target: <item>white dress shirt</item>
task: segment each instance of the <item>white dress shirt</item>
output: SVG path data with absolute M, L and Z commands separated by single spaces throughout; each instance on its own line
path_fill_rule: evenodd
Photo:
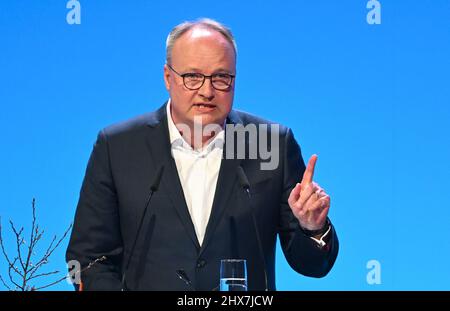
M 174 123 L 171 114 L 171 105 L 170 98 L 166 108 L 167 112 L 168 124 L 172 155 L 174 158 L 186 202 L 195 230 L 200 246 L 202 244 L 212 207 L 222 157 L 224 141 L 224 131 L 223 129 L 205 146 L 200 149 L 194 150 L 181 135 Z

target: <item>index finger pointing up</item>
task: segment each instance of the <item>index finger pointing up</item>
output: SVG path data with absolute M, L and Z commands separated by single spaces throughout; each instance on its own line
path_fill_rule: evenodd
M 315 166 L 318 156 L 315 154 L 313 154 L 309 160 L 305 171 L 303 175 L 302 184 L 304 184 L 311 183 L 313 179 L 314 174 Z

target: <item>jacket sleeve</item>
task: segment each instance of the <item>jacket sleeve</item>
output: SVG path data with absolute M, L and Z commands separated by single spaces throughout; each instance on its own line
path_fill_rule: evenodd
M 104 131 L 100 131 L 89 160 L 82 186 L 76 212 L 73 229 L 66 254 L 66 261 L 77 260 L 81 266 L 81 270 L 86 268 L 97 259 L 106 256 L 105 260 L 96 263 L 81 273 L 81 280 L 84 290 L 121 290 L 121 273 L 120 269 L 122 260 L 123 250 L 119 219 L 117 196 L 111 171 L 111 166 L 107 138 Z M 74 286 L 79 289 L 78 283 Z
M 305 169 L 305 165 L 302 157 L 300 148 L 294 138 L 292 131 L 288 129 L 284 138 L 283 159 L 283 186 L 282 199 L 280 211 L 279 235 L 282 249 L 289 265 L 296 271 L 306 276 L 317 277 L 324 277 L 332 268 L 337 256 L 339 246 L 336 233 L 332 225 L 330 240 L 325 248 L 321 249 L 316 242 L 302 232 L 298 221 L 293 214 L 288 204 L 288 200 L 290 193 L 296 184 L 301 181 Z

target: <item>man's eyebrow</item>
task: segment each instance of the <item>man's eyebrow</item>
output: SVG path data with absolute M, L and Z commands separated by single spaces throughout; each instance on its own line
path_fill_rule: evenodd
M 216 73 L 222 73 L 233 74 L 233 73 L 232 71 L 227 69 L 220 68 L 215 71 L 213 72 Z
M 188 67 L 182 71 L 189 72 L 201 72 L 201 70 L 197 68 L 193 67 Z

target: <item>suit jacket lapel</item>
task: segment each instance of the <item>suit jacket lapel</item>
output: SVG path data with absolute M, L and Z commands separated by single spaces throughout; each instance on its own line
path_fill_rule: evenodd
M 198 250 L 200 247 L 190 215 L 188 210 L 180 180 L 174 159 L 171 155 L 171 150 L 166 109 L 166 103 L 156 112 L 155 117 L 148 121 L 149 128 L 147 138 L 147 145 L 150 151 L 153 160 L 156 165 L 160 164 L 164 165 L 164 171 L 161 182 L 164 189 L 169 195 L 168 195 L 189 236 Z
M 210 241 L 219 222 L 228 204 L 230 198 L 234 192 L 235 185 L 237 184 L 237 168 L 242 161 L 236 157 L 236 152 L 237 150 L 236 145 L 240 145 L 241 141 L 234 141 L 234 155 L 232 159 L 226 159 L 227 141 L 227 132 L 225 132 L 225 142 L 221 164 L 216 188 L 211 212 L 205 234 L 205 237 L 199 255 L 204 251 Z M 242 122 L 238 116 L 234 111 L 231 111 L 227 119 L 227 124 L 242 124 Z

